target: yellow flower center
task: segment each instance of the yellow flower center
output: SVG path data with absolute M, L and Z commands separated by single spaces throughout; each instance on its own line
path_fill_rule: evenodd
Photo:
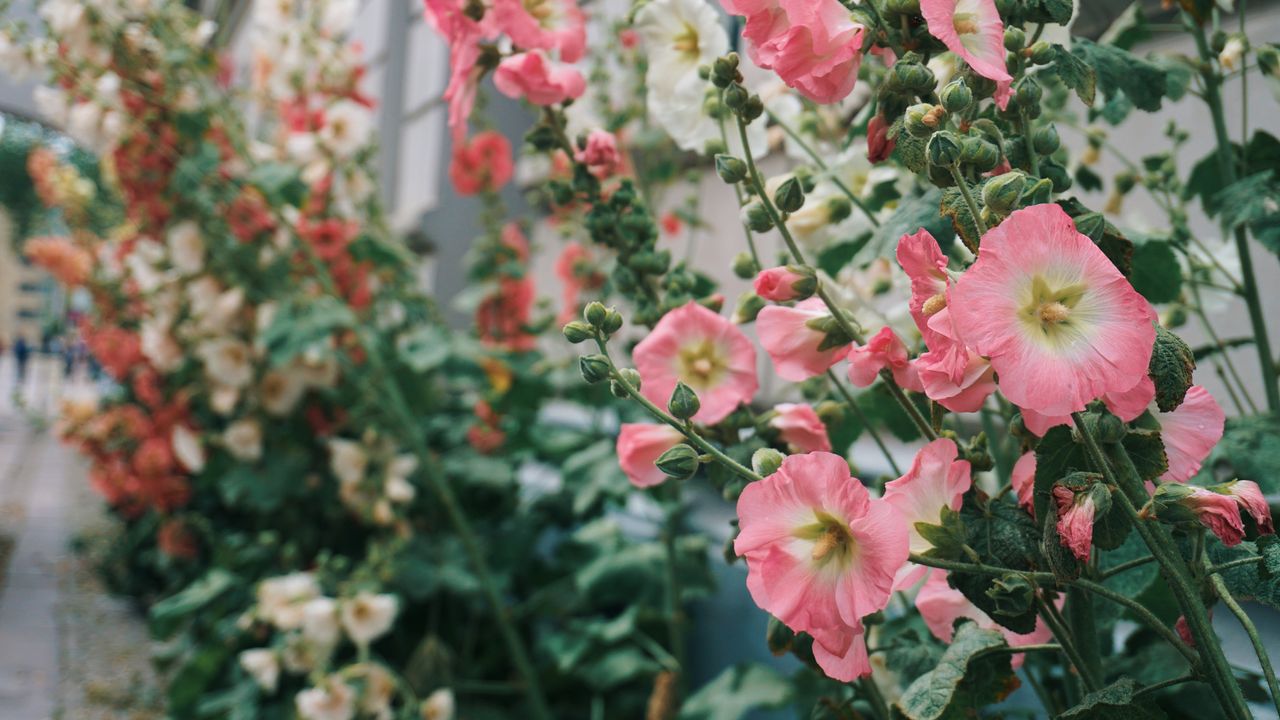
M 524 0 L 524 6 L 527 12 L 539 22 L 544 28 L 548 25 L 547 21 L 552 18 L 554 11 L 552 4 L 549 0 Z
M 927 299 L 923 305 L 922 312 L 927 316 L 931 316 L 939 312 L 946 307 L 947 302 L 945 293 L 938 293 Z
M 698 58 L 700 47 L 699 36 L 696 28 L 685 22 L 683 31 L 674 38 L 673 49 L 691 58 Z
M 726 359 L 717 346 L 710 340 L 704 340 L 686 346 L 678 352 L 678 374 L 680 379 L 696 391 L 707 389 L 717 384 L 728 369 Z
M 953 18 L 953 24 L 957 33 L 961 35 L 976 34 L 979 30 L 976 16 L 972 13 L 956 13 Z
M 798 529 L 795 534 L 798 538 L 814 541 L 810 553 L 811 558 L 818 566 L 826 566 L 833 563 L 838 567 L 845 567 L 851 559 L 856 548 L 856 543 L 847 525 L 836 517 L 821 511 L 815 511 L 816 522 Z
M 1086 287 L 1080 283 L 1065 285 L 1054 289 L 1042 276 L 1036 275 L 1032 281 L 1030 296 L 1020 312 L 1023 321 L 1031 331 L 1046 340 L 1059 342 L 1072 332 L 1072 319 L 1073 311 L 1085 293 Z

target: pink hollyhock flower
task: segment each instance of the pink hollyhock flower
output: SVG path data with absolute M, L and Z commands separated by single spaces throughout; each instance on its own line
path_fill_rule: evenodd
M 642 489 L 658 485 L 665 481 L 668 477 L 653 464 L 663 453 L 683 441 L 684 437 L 680 432 L 665 424 L 635 423 L 623 423 L 617 438 L 617 450 L 620 466 L 633 485 Z
M 753 287 L 756 294 L 762 298 L 774 302 L 789 302 L 794 300 L 807 298 L 812 295 L 816 288 L 816 277 L 810 272 L 799 272 L 791 266 L 779 266 L 763 270 L 756 276 Z
M 580 97 L 586 89 L 585 79 L 577 69 L 548 60 L 539 49 L 506 57 L 500 62 L 494 76 L 494 83 L 498 90 L 509 97 L 522 98 L 535 105 L 548 106 Z
M 808 404 L 790 403 L 783 403 L 776 406 L 776 415 L 769 421 L 769 425 L 779 431 L 783 441 L 787 443 L 792 452 L 800 453 L 819 452 L 831 452 L 832 448 L 826 427 L 812 407 Z
M 683 227 L 683 222 L 677 214 L 669 210 L 661 216 L 660 223 L 663 233 L 669 236 L 674 236 L 680 233 Z
M 919 392 L 923 390 L 914 365 L 909 362 L 909 355 L 903 342 L 891 328 L 886 325 L 862 347 L 856 344 L 852 345 L 847 355 L 850 365 L 848 376 L 851 382 L 858 387 L 867 387 L 874 383 L 882 369 L 889 368 L 897 384 L 905 389 Z
M 1074 492 L 1071 488 L 1056 484 L 1052 490 L 1052 495 L 1057 507 L 1058 518 L 1056 527 L 1061 544 L 1069 549 L 1080 560 L 1085 562 L 1090 556 L 1093 528 L 1097 508 L 1091 491 Z
M 720 0 L 729 13 L 747 16 L 743 36 L 748 42 L 748 52 L 754 62 L 762 68 L 772 69 L 789 85 L 813 101 L 826 104 L 837 102 L 847 96 L 854 87 L 862 57 L 864 26 L 854 22 L 848 10 L 836 0 Z
M 1252 517 L 1258 528 L 1260 534 L 1274 534 L 1275 530 L 1269 506 L 1259 486 L 1255 482 L 1247 480 L 1237 480 L 1216 486 L 1212 489 L 1235 499 L 1242 511 L 1247 513 Z
M 1184 615 L 1180 615 L 1175 623 L 1175 630 L 1181 640 L 1187 645 L 1193 649 L 1197 647 L 1195 640 L 1190 631 L 1188 623 Z M 1213 608 L 1208 608 L 1208 615 L 1211 620 L 1213 613 Z
M 1042 619 L 1038 619 L 1032 633 L 1018 634 L 998 624 L 979 608 L 971 603 L 961 592 L 949 586 L 946 571 L 933 569 L 915 599 L 915 604 L 931 633 L 942 642 L 950 643 L 954 634 L 954 624 L 960 617 L 972 620 L 984 629 L 999 631 L 1011 647 L 1045 643 L 1052 639 L 1052 633 Z M 1020 667 L 1025 658 L 1025 654 L 1019 653 L 1012 656 L 1011 660 L 1014 668 Z
M 884 161 L 889 158 L 896 146 L 896 141 L 888 137 L 888 125 L 882 113 L 878 113 L 869 120 L 867 128 L 867 158 L 871 163 L 876 164 Z
M 1146 411 L 1154 398 L 1155 390 L 1154 384 L 1149 376 L 1145 376 L 1132 390 L 1121 393 L 1106 393 L 1101 398 L 1110 412 L 1125 422 L 1134 420 Z M 1060 425 L 1074 425 L 1070 415 L 1054 416 L 1040 414 L 1024 408 L 1022 414 L 1025 427 L 1035 435 L 1042 436 L 1051 428 Z
M 1214 398 L 1202 386 L 1192 386 L 1187 392 L 1182 404 L 1169 413 L 1160 412 L 1153 404 L 1150 409 L 1159 426 L 1168 461 L 1168 470 L 1159 478 L 1163 482 L 1186 482 L 1198 472 L 1203 461 L 1221 438 L 1224 430 L 1225 414 Z
M 1012 79 L 1006 68 L 1003 24 L 993 0 L 921 0 L 921 11 L 930 33 L 969 64 L 978 74 L 997 83 L 995 98 L 1000 109 L 1007 107 Z
M 1195 486 L 1165 485 L 1157 489 L 1156 497 L 1157 503 L 1169 503 L 1170 499 L 1182 508 L 1191 512 L 1196 520 L 1218 536 L 1225 546 L 1230 547 L 1239 544 L 1244 538 L 1244 528 L 1240 509 L 1241 505 L 1234 496 Z
M 819 452 L 786 457 L 777 473 L 747 486 L 736 504 L 741 529 L 734 545 L 737 554 L 745 557 L 748 567 L 747 585 L 755 603 L 796 631 L 813 635 L 815 657 L 828 675 L 845 681 L 871 672 L 861 640 L 861 618 L 886 607 L 895 575 L 908 556 L 908 530 L 896 511 L 885 501 L 871 498 L 864 486 L 850 475 L 847 462 L 837 455 Z
M 742 404 L 750 401 L 758 388 L 755 347 L 739 328 L 710 310 L 693 301 L 666 314 L 648 336 L 635 347 L 633 358 L 642 379 L 642 395 L 661 407 L 666 407 L 678 380 L 683 382 L 697 393 L 702 406 L 693 420 L 714 425 Z
M 932 327 L 933 318 L 947 310 L 949 288 L 951 283 L 947 267 L 948 261 L 936 241 L 927 230 L 922 229 L 913 235 L 904 235 L 900 238 L 896 252 L 897 260 L 910 279 L 911 297 L 909 304 L 910 313 L 928 348 L 932 351 L 945 351 L 956 343 L 951 338 L 949 313 L 939 321 L 939 330 Z
M 946 350 L 926 352 L 917 359 L 914 366 L 921 387 L 927 397 L 954 412 L 976 412 L 981 408 L 987 398 L 996 388 L 993 369 L 987 360 L 961 345 L 952 343 Z
M 558 50 L 559 59 L 570 64 L 582 58 L 586 45 L 585 17 L 574 0 L 493 0 L 493 13 L 500 28 L 508 34 L 515 45 L 522 49 Z
M 757 332 L 761 343 L 774 363 L 777 374 L 785 380 L 798 382 L 823 373 L 844 358 L 848 350 L 848 345 L 819 349 L 826 337 L 825 333 L 810 326 L 811 322 L 819 321 L 830 316 L 824 303 L 819 298 L 810 298 L 793 307 L 769 306 L 762 309 L 756 319 Z
M 934 546 L 916 530 L 915 523 L 940 524 L 943 507 L 960 510 L 963 495 L 971 486 L 970 465 L 969 461 L 957 460 L 958 450 L 953 440 L 942 438 L 931 442 L 918 452 L 911 467 L 905 475 L 886 484 L 883 499 L 897 511 L 907 527 L 910 553 L 923 554 Z M 922 578 L 928 568 L 907 562 L 896 572 L 894 590 L 908 589 Z
M 616 173 L 622 161 L 621 155 L 617 146 L 617 140 L 614 134 L 597 128 L 588 135 L 585 148 L 576 151 L 575 158 L 579 163 L 587 165 L 591 173 L 598 178 L 603 179 L 611 176 Z
M 960 278 L 949 294 L 949 308 L 954 328 L 968 347 L 990 359 L 1003 393 L 1017 406 L 1054 417 L 1083 409 L 1088 402 L 1107 393 L 1129 391 L 1146 375 L 1154 338 L 1154 311 L 1090 239 L 1077 231 L 1070 217 L 1058 205 L 1042 204 L 1018 210 L 982 238 L 978 259 Z
M 465 138 L 467 121 L 473 109 L 480 79 L 485 70 L 478 61 L 481 55 L 480 42 L 494 38 L 498 32 L 492 20 L 494 14 L 486 10 L 481 21 L 477 22 L 466 14 L 467 0 L 425 0 L 425 18 L 428 24 L 447 41 L 450 47 L 450 77 L 444 96 L 449 107 L 448 122 L 455 144 Z
M 1018 504 L 1034 517 L 1034 486 L 1036 467 L 1036 457 L 1034 451 L 1028 451 L 1017 460 L 1011 472 L 1011 484 L 1018 500 Z
M 86 250 L 76 245 L 68 237 L 35 237 L 27 240 L 23 249 L 25 255 L 35 264 L 43 268 L 64 285 L 71 287 L 83 285 L 90 277 L 93 267 L 93 256 Z
M 465 196 L 475 195 L 483 191 L 496 191 L 510 181 L 514 170 L 511 145 L 505 136 L 495 131 L 488 130 L 478 133 L 470 139 L 455 146 L 449 169 L 449 176 L 459 194 Z

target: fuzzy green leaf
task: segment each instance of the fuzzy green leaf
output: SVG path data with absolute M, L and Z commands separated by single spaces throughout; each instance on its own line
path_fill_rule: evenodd
M 912 720 L 939 720 L 968 717 L 975 709 L 1002 699 L 1017 685 L 1010 666 L 1010 655 L 1002 652 L 992 653 L 987 651 L 1006 647 L 1005 639 L 998 631 L 981 629 L 976 623 L 965 621 L 957 627 L 953 638 L 936 668 L 912 682 L 895 707 L 903 716 Z
M 793 692 L 791 683 L 772 668 L 757 664 L 738 664 L 728 668 L 684 702 L 677 720 L 740 720 L 753 710 L 781 708 L 790 702 Z
M 1166 72 L 1157 64 L 1136 56 L 1125 50 L 1111 45 L 1099 44 L 1083 38 L 1075 38 L 1071 52 L 1084 63 L 1095 70 L 1098 88 L 1109 101 L 1121 94 L 1138 108 L 1150 112 L 1160 110 L 1162 98 L 1166 90 Z
M 1095 71 L 1081 58 L 1073 54 L 1061 45 L 1054 44 L 1053 48 L 1054 54 L 1052 65 L 1055 72 L 1067 87 L 1075 91 L 1082 102 L 1087 106 L 1092 107 L 1096 98 L 1097 81 Z
M 1022 510 L 1010 502 L 1000 501 L 987 501 L 984 508 L 972 492 L 966 496 L 961 512 L 967 545 L 976 551 L 984 563 L 1019 571 L 1044 569 L 1044 560 L 1040 552 L 1040 534 L 1033 520 Z M 974 604 L 1002 625 L 1018 633 L 1028 633 L 1034 630 L 1037 615 L 1030 609 L 1018 615 L 1008 615 L 989 592 L 998 579 L 988 576 L 950 572 L 947 581 Z
M 1167 717 L 1151 700 L 1134 700 L 1136 685 L 1131 678 L 1123 678 L 1118 681 L 1084 697 L 1082 701 L 1059 716 L 1063 720 L 1156 720 Z
M 1228 418 L 1222 439 L 1205 461 L 1205 467 L 1211 470 L 1219 469 L 1227 471 L 1225 476 L 1256 481 L 1265 495 L 1280 493 L 1280 421 L 1269 415 Z
M 1163 303 L 1175 301 L 1180 296 L 1182 288 L 1182 268 L 1177 256 L 1170 243 L 1158 240 L 1149 240 L 1135 246 L 1133 255 L 1131 281 L 1135 289 L 1149 301 L 1153 303 Z
M 1169 412 L 1180 406 L 1191 384 L 1196 363 L 1191 349 L 1180 337 L 1161 326 L 1156 326 L 1156 336 L 1149 365 L 1149 373 L 1155 385 L 1156 391 L 1155 400 L 1161 412 Z

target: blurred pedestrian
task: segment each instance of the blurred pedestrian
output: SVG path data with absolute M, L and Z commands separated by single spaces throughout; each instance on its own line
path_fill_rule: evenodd
M 31 349 L 26 340 L 25 336 L 19 335 L 14 344 L 13 350 L 16 364 L 17 380 L 19 384 L 25 382 L 28 361 L 30 357 Z

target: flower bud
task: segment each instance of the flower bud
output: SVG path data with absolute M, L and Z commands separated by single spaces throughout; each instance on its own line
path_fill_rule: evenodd
M 748 171 L 747 165 L 743 160 L 727 154 L 719 154 L 715 156 L 715 165 L 716 171 L 719 176 L 725 183 L 734 184 L 741 182 L 745 179 Z
M 625 322 L 622 316 L 615 308 L 610 308 L 607 312 L 601 328 L 607 335 L 611 335 L 619 330 Z
M 927 137 L 937 129 L 938 124 L 938 116 L 933 105 L 926 103 L 919 103 L 908 108 L 904 117 L 904 127 L 911 136 L 918 137 Z
M 803 188 L 800 179 L 794 176 L 784 181 L 774 194 L 774 201 L 779 210 L 788 213 L 796 212 L 804 205 L 805 197 Z
M 961 149 L 955 135 L 949 131 L 942 131 L 934 135 L 929 141 L 927 147 L 927 153 L 929 164 L 936 167 L 949 167 L 955 165 L 959 158 Z
M 1137 180 L 1135 173 L 1126 170 L 1117 174 L 1114 180 L 1114 185 L 1116 190 L 1123 195 L 1128 193 L 1135 187 Z
M 1038 111 L 1042 97 L 1042 90 L 1040 84 L 1033 77 L 1027 76 L 1019 80 L 1014 87 L 1014 93 L 1019 107 L 1030 112 L 1033 108 Z
M 818 283 L 815 270 L 811 266 L 793 264 L 764 270 L 757 275 L 754 282 L 755 292 L 762 298 L 775 302 L 786 302 L 806 299 L 816 292 Z
M 737 79 L 738 73 L 738 57 L 736 53 L 731 53 L 722 57 L 716 58 L 711 67 L 710 79 L 715 86 L 721 88 L 726 88 Z
M 1040 39 L 1027 49 L 1026 54 L 1032 62 L 1038 65 L 1042 65 L 1047 64 L 1053 61 L 1054 57 L 1052 46 L 1049 42 Z
M 600 328 L 603 324 L 608 311 L 606 307 L 599 301 L 592 301 L 585 306 L 583 313 L 584 317 L 593 327 Z
M 1026 176 L 1020 171 L 1011 171 L 991 179 L 984 185 L 982 193 L 986 208 L 1000 215 L 1006 215 L 1016 209 L 1026 183 Z
M 766 305 L 766 301 L 754 292 L 746 291 L 739 298 L 733 315 L 731 320 L 736 324 L 742 324 L 754 321 L 759 313 Z
M 825 205 L 827 212 L 827 224 L 831 225 L 835 225 L 842 222 L 851 216 L 853 207 L 851 202 L 846 197 L 840 196 L 835 196 L 825 200 Z
M 1065 167 L 1055 162 L 1043 162 L 1039 165 L 1042 177 L 1051 181 L 1054 193 L 1061 193 L 1065 192 L 1071 188 L 1073 181 L 1070 175 Z
M 944 87 L 940 95 L 943 107 L 950 113 L 959 113 L 964 111 L 972 104 L 973 94 L 963 79 L 956 79 Z
M 978 137 L 965 137 L 961 144 L 960 162 L 973 168 L 979 172 L 987 172 L 996 167 L 1000 159 L 1000 151 L 996 146 Z
M 1033 145 L 1036 152 L 1042 155 L 1049 155 L 1055 152 L 1060 146 L 1060 139 L 1055 127 L 1052 125 L 1047 125 L 1036 130 L 1033 136 Z
M 752 467 L 755 472 L 762 477 L 766 477 L 775 473 L 779 469 L 785 458 L 784 454 L 777 450 L 772 448 L 759 448 L 752 456 Z
M 733 270 L 736 276 L 742 279 L 751 279 L 760 271 L 753 257 L 747 252 L 742 252 L 735 256 L 733 263 Z
M 907 62 L 900 60 L 890 70 L 886 81 L 890 90 L 918 95 L 929 94 L 936 86 L 936 79 L 932 71 L 924 65 L 917 62 Z
M 617 373 L 620 379 L 625 380 L 630 385 L 632 390 L 639 391 L 641 387 L 641 378 L 637 370 L 630 368 L 619 369 Z M 629 397 L 629 392 L 617 378 L 610 381 L 610 392 L 616 397 L 623 399 Z
M 594 354 L 581 357 L 579 361 L 580 372 L 586 382 L 593 384 L 609 378 L 610 364 L 608 360 L 605 356 L 598 354 Z
M 1022 49 L 1025 45 L 1025 34 L 1022 29 L 1015 27 L 1007 27 L 1004 32 L 1004 36 L 1003 40 L 1005 49 L 1012 52 L 1016 52 Z
M 563 327 L 562 331 L 566 339 L 573 344 L 577 344 L 593 338 L 595 335 L 595 329 L 587 323 L 575 320 L 568 323 Z
M 764 112 L 764 107 L 763 102 L 758 95 L 751 95 L 747 100 L 742 110 L 742 116 L 745 121 L 749 123 L 759 118 Z
M 709 309 L 718 314 L 722 309 L 724 305 L 725 299 L 721 293 L 716 293 L 698 300 L 698 304 Z
M 773 228 L 773 221 L 768 211 L 760 201 L 753 201 L 743 207 L 741 213 L 742 221 L 748 228 L 754 232 L 767 232 Z
M 678 381 L 674 389 L 668 404 L 668 409 L 674 417 L 680 420 L 688 420 L 697 414 L 700 408 L 700 401 L 694 391 L 682 382 Z
M 817 404 L 815 410 L 819 418 L 824 424 L 828 426 L 842 422 L 845 417 L 845 408 L 843 404 L 832 400 L 825 400 Z
M 746 104 L 749 95 L 746 89 L 742 85 L 734 83 L 730 85 L 725 89 L 724 96 L 724 101 L 725 105 L 735 112 L 740 112 Z
M 688 444 L 681 443 L 672 447 L 662 454 L 655 462 L 656 467 L 668 476 L 678 480 L 688 479 L 696 472 L 699 466 L 699 457 L 697 451 Z

